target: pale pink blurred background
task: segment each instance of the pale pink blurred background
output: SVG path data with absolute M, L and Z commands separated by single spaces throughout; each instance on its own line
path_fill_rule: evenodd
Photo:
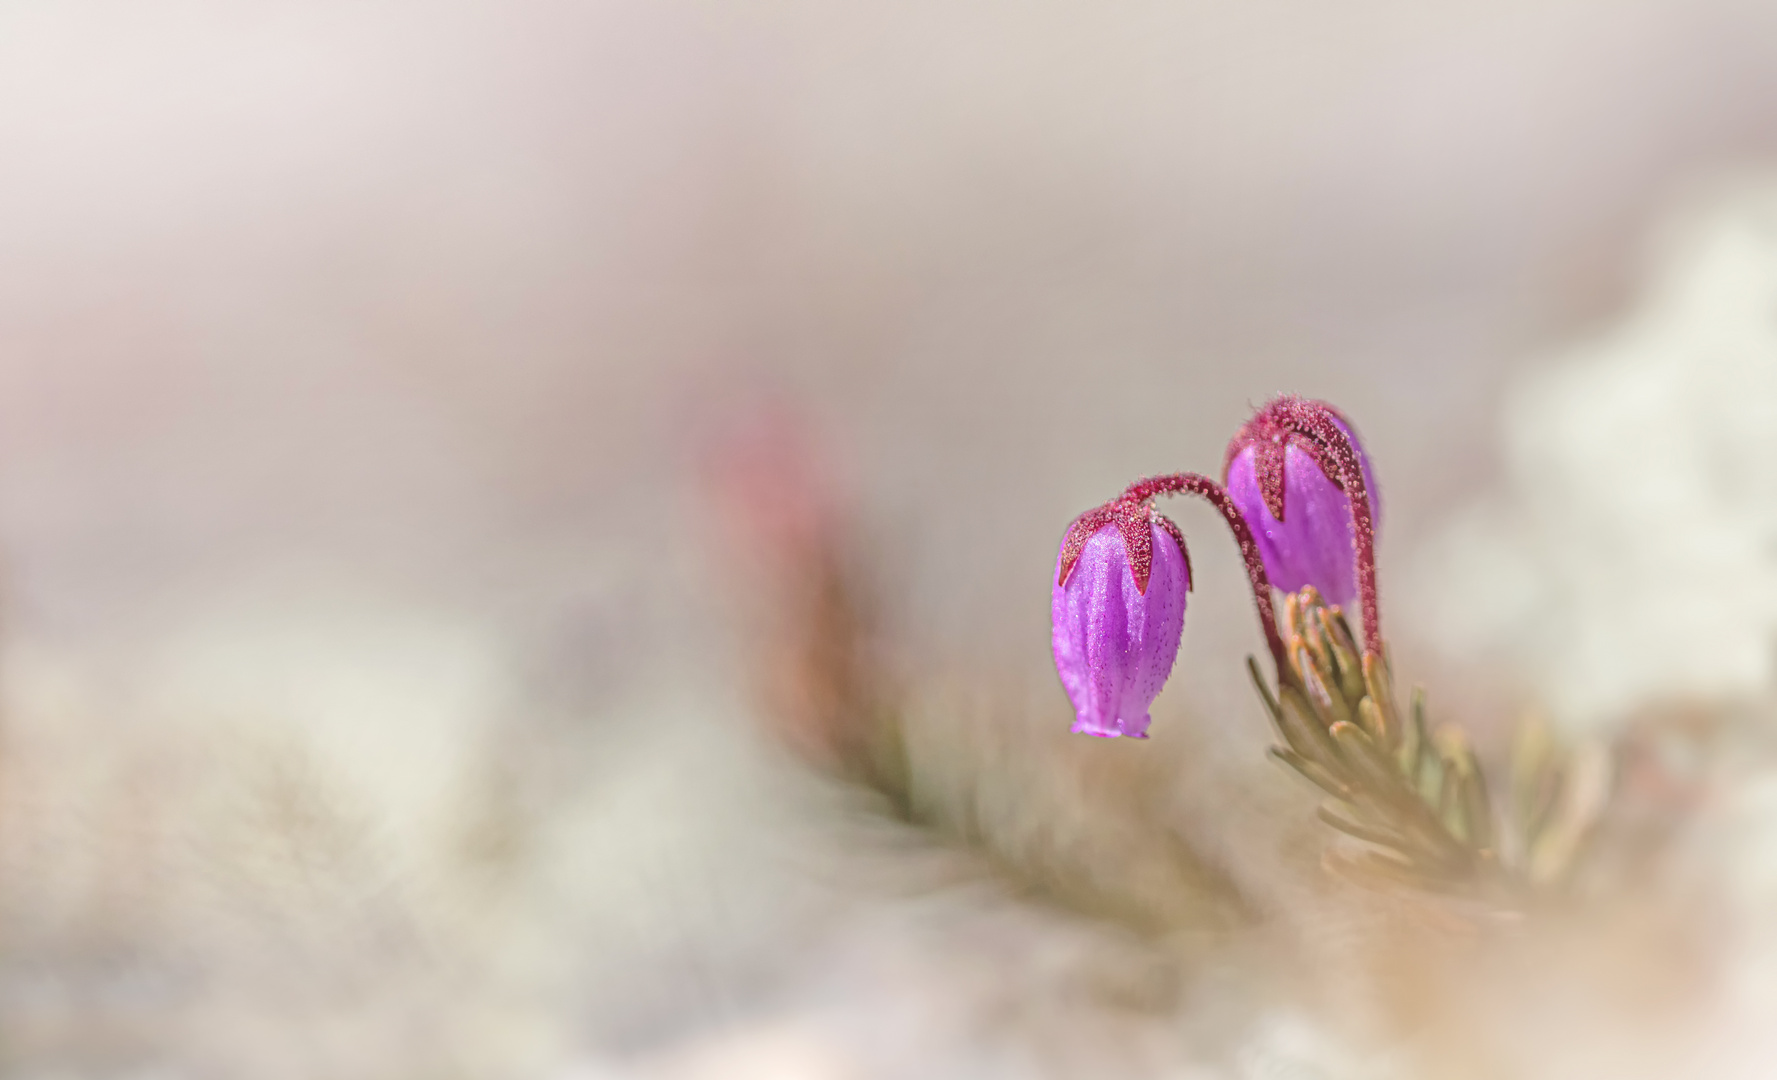
M 1047 677 L 1045 576 L 1068 518 L 1147 471 L 1219 467 L 1222 443 L 1252 403 L 1285 388 L 1334 399 L 1365 432 L 1387 495 L 1383 559 L 1404 563 L 1468 497 L 1498 480 L 1497 409 L 1512 377 L 1629 305 L 1647 237 L 1670 205 L 1777 155 L 1777 5 L 1763 1 L 944 3 L 320 3 L 16 3 L 0 8 L 0 590 L 16 713 L 61 708 L 150 741 L 199 715 L 305 733 L 335 747 L 359 785 L 419 820 L 454 806 L 449 778 L 513 717 L 556 712 L 616 732 L 741 695 L 687 477 L 711 419 L 754 395 L 800 402 L 833 451 L 887 577 L 888 619 L 908 651 L 945 670 L 977 666 Z M 1205 513 L 1181 508 L 1201 574 L 1172 703 L 1250 704 L 1232 663 L 1255 644 L 1231 553 Z M 655 1001 L 575 1008 L 591 1032 L 673 1030 L 674 976 Z M 645 751 L 603 744 L 553 781 L 598 790 Z M 626 926 L 656 895 L 640 878 L 600 915 Z M 1396 647 L 1427 670 L 1448 662 L 1410 638 Z
M 17 620 L 99 629 L 267 558 L 335 560 L 490 602 L 510 592 L 533 546 L 566 544 L 629 559 L 666 534 L 663 482 L 679 464 L 699 399 L 757 379 L 801 393 L 829 416 L 909 565 L 923 621 L 978 632 L 1003 612 L 1031 622 L 1043 601 L 1028 585 L 1065 518 L 1137 472 L 1218 461 L 1220 444 L 1249 401 L 1286 387 L 1338 398 L 1388 462 L 1390 544 L 1398 549 L 1489 467 L 1490 406 L 1511 364 L 1619 305 L 1650 219 L 1690 182 L 1764 157 L 1777 141 L 1777 9 L 1768 3 L 1499 3 L 1495 4 L 546 4 L 21 4 L 0 13 L 0 508 Z M 1020 624 L 997 632 L 1023 650 L 1042 635 Z

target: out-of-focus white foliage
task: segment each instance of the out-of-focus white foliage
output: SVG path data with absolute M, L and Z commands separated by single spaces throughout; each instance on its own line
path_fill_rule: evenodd
M 1470 662 L 1511 662 L 1562 721 L 1593 726 L 1653 700 L 1736 700 L 1770 687 L 1777 654 L 1777 252 L 1777 186 L 1748 185 L 1703 201 L 1675 222 L 1633 312 L 1572 350 L 1562 363 L 1525 376 L 1508 399 L 1503 422 L 1508 488 L 1471 503 L 1417 562 L 1409 588 L 1398 593 L 1435 643 Z

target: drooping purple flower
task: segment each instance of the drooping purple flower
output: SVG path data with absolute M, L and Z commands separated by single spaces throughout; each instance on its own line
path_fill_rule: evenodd
M 1145 738 L 1150 721 L 1149 708 L 1170 673 L 1178 652 L 1191 574 L 1183 536 L 1175 524 L 1139 501 L 1121 500 L 1081 515 L 1069 528 L 1059 553 L 1052 595 L 1053 649 L 1057 670 L 1077 717 L 1071 730 L 1101 737 L 1127 736 Z
M 1368 461 L 1354 430 L 1338 412 L 1325 404 L 1282 395 L 1255 414 L 1230 442 L 1224 464 L 1224 484 L 1252 531 L 1273 585 L 1292 592 L 1312 584 L 1328 602 L 1352 609 L 1359 597 L 1355 537 L 1350 503 L 1341 483 L 1334 453 L 1292 423 L 1292 414 L 1308 407 L 1326 410 L 1356 451 L 1374 521 L 1380 518 L 1380 501 Z

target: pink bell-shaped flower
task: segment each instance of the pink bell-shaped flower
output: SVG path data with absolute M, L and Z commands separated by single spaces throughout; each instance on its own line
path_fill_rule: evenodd
M 1191 574 L 1183 536 L 1176 525 L 1143 502 L 1124 499 L 1085 513 L 1070 526 L 1059 553 L 1052 594 L 1053 650 L 1058 673 L 1077 715 L 1072 731 L 1103 737 L 1127 736 L 1145 738 L 1150 721 L 1149 708 L 1171 672 L 1179 647 Z
M 1230 442 L 1225 460 L 1224 481 L 1228 493 L 1250 526 L 1272 584 L 1290 593 L 1312 584 L 1328 602 L 1352 609 L 1360 597 L 1356 542 L 1351 507 L 1331 451 L 1301 430 L 1291 414 L 1304 409 L 1325 410 L 1357 455 L 1373 519 L 1379 520 L 1380 502 L 1367 458 L 1351 426 L 1330 405 L 1282 395 L 1255 414 Z

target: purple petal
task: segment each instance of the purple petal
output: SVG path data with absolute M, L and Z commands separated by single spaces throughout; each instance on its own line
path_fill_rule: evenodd
M 1279 521 L 1266 505 L 1256 476 L 1253 446 L 1239 451 L 1227 475 L 1227 491 L 1251 527 L 1272 584 L 1290 593 L 1312 584 L 1330 603 L 1352 608 L 1358 596 L 1350 506 L 1343 491 L 1321 471 L 1307 451 L 1291 445 L 1284 452 L 1284 520 Z M 1358 454 L 1373 511 L 1379 521 L 1379 501 L 1366 454 L 1358 445 Z
M 1172 669 L 1181 637 L 1189 575 L 1180 545 L 1160 526 L 1150 523 L 1152 558 L 1146 593 L 1137 588 L 1124 540 L 1115 524 L 1099 528 L 1086 542 L 1065 584 L 1052 588 L 1053 647 L 1058 673 L 1077 714 L 1074 731 L 1106 737 L 1121 735 L 1145 737 L 1151 705 Z

